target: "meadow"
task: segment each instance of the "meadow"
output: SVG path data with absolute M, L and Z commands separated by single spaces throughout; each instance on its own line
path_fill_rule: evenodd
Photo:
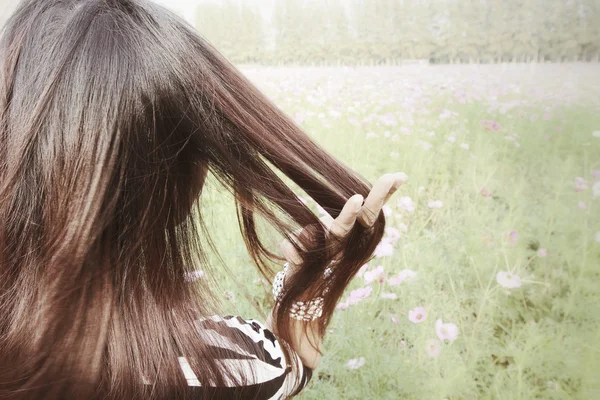
M 339 304 L 326 338 L 324 358 L 308 387 L 299 399 L 600 399 L 600 69 L 597 64 L 525 65 L 498 65 L 301 68 L 243 67 L 244 73 L 326 149 L 371 181 L 387 172 L 404 171 L 409 178 L 384 209 L 389 226 L 373 260 L 361 269 Z M 231 199 L 225 191 L 209 184 L 203 206 L 227 270 L 207 271 L 203 278 L 220 281 L 227 311 L 260 320 L 271 303 L 269 287 L 251 265 L 241 239 Z M 311 199 L 299 193 L 318 215 L 319 208 Z

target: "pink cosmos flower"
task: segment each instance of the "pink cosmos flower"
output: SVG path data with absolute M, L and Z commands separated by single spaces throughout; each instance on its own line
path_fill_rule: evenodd
M 481 188 L 480 194 L 485 198 L 491 198 L 492 196 L 492 195 L 485 186 Z
M 412 279 L 416 276 L 416 272 L 412 270 L 408 269 L 404 269 L 396 276 L 392 277 L 388 279 L 388 284 L 391 286 L 395 286 L 399 285 L 404 282 Z
M 433 339 L 427 341 L 426 346 L 426 351 L 429 356 L 433 358 L 438 357 L 441 351 L 441 345 L 440 341 Z
M 455 324 L 451 323 L 443 323 L 442 319 L 437 319 L 435 326 L 436 333 L 438 337 L 441 341 L 447 340 L 452 341 L 456 340 L 459 332 L 458 328 Z
M 356 276 L 361 277 L 362 277 L 367 270 L 368 268 L 368 264 L 364 264 L 357 272 Z
M 579 201 L 578 206 L 581 209 L 587 209 L 587 205 L 586 202 L 582 201 Z
M 377 246 L 374 253 L 375 257 L 382 257 L 391 256 L 393 253 L 393 247 L 390 242 L 385 241 L 381 241 Z
M 546 257 L 547 255 L 547 250 L 545 248 L 542 248 L 538 249 L 537 253 L 539 257 Z
M 576 177 L 575 182 L 575 190 L 576 192 L 580 192 L 587 189 L 588 187 L 587 183 L 583 177 Z
M 417 307 L 414 309 L 409 311 L 409 313 L 408 317 L 411 322 L 416 323 L 421 323 L 427 319 L 427 311 L 422 307 Z
M 364 276 L 365 284 L 369 284 L 378 279 L 384 276 L 384 267 L 380 265 L 375 268 L 375 269 L 368 271 L 364 272 Z
M 519 237 L 517 232 L 515 231 L 511 231 L 509 234 L 509 241 L 512 246 L 516 245 Z
M 486 130 L 497 131 L 501 129 L 501 127 L 499 123 L 495 121 L 491 120 L 483 120 L 482 119 L 481 124 Z
M 402 283 L 403 281 L 399 276 L 395 276 L 388 279 L 388 284 L 391 286 L 396 286 Z
M 367 287 L 360 288 L 352 291 L 346 300 L 341 302 L 337 304 L 336 309 L 343 310 L 347 309 L 350 306 L 356 304 L 361 301 L 365 298 L 370 296 L 372 292 L 372 286 L 365 286 Z
M 595 179 L 600 180 L 600 170 L 592 170 L 592 175 Z
M 357 303 L 370 296 L 372 292 L 372 288 L 371 286 L 367 286 L 365 287 L 359 288 L 352 291 L 351 292 L 348 298 L 348 302 L 350 306 Z

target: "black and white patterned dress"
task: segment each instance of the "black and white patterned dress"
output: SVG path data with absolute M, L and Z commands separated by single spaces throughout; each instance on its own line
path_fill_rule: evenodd
M 261 322 L 251 319 L 244 319 L 238 316 L 213 316 L 198 321 L 198 328 L 208 337 L 210 345 L 217 346 L 222 357 L 218 360 L 227 366 L 228 370 L 241 371 L 247 376 L 252 376 L 252 382 L 247 386 L 230 386 L 218 388 L 210 388 L 210 393 L 220 398 L 243 399 L 285 399 L 298 393 L 306 386 L 312 376 L 312 369 L 303 365 L 298 355 L 293 351 L 302 369 L 300 378 L 295 376 L 291 366 L 287 366 L 279 339 Z M 185 357 L 179 357 L 179 363 L 191 389 L 196 387 L 200 394 L 204 392 L 196 376 L 190 367 Z M 239 341 L 240 333 L 246 338 L 259 345 L 260 350 L 257 355 L 254 346 L 245 346 Z

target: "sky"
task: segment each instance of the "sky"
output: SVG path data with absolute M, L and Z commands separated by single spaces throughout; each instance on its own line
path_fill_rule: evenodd
M 199 3 L 216 2 L 220 0 L 152 0 L 155 2 L 169 8 L 184 17 L 188 22 L 193 23 L 196 7 Z M 250 4 L 258 5 L 261 13 L 266 20 L 268 20 L 273 9 L 276 0 L 237 0 Z
M 180 15 L 190 23 L 195 26 L 195 14 L 196 6 L 201 3 L 212 2 L 217 2 L 220 0 L 151 0 L 168 8 L 169 8 Z M 254 4 L 258 6 L 258 8 L 266 21 L 269 21 L 273 10 L 274 6 L 276 0 L 237 0 L 250 4 Z M 1 27 L 4 21 L 12 12 L 20 0 L 0 0 L 0 25 Z

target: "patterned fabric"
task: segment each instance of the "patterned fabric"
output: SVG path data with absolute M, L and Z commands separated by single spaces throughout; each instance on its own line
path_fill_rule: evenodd
M 299 386 L 291 366 L 286 365 L 283 351 L 279 341 L 275 335 L 260 322 L 252 319 L 244 319 L 238 316 L 214 316 L 198 321 L 198 328 L 212 346 L 217 347 L 222 355 L 219 359 L 235 377 L 238 373 L 251 378 L 251 384 L 242 387 L 236 386 L 230 379 L 228 386 L 216 388 L 202 388 L 196 376 L 190 367 L 185 357 L 180 357 L 179 361 L 182 371 L 188 382 L 190 389 L 196 388 L 200 398 L 216 396 L 220 398 L 243 399 L 285 399 L 298 393 L 305 387 L 312 377 L 312 369 L 303 365 L 298 355 L 294 353 L 302 369 Z M 260 351 L 257 353 L 252 343 L 258 344 Z M 249 341 L 240 341 L 240 333 Z

